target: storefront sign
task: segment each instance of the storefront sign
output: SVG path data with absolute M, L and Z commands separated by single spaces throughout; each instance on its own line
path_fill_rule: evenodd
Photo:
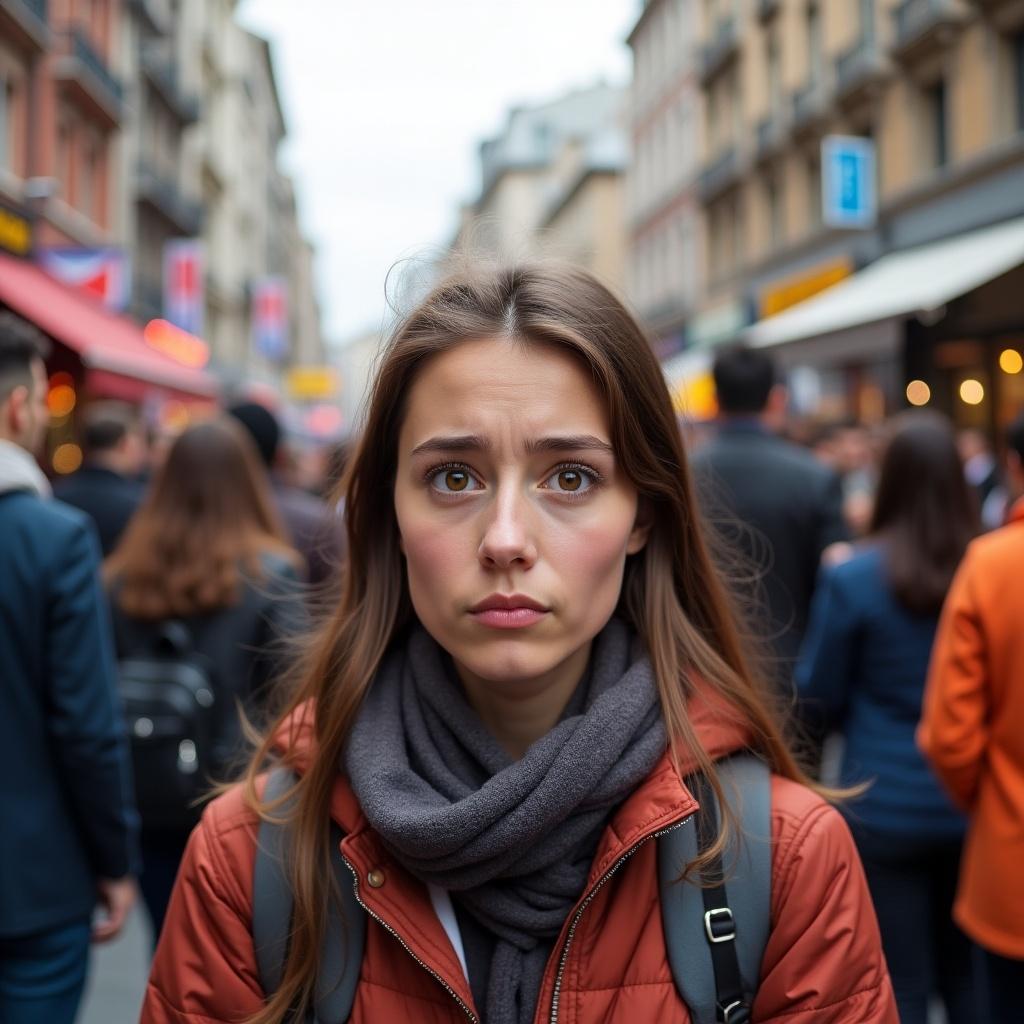
M 166 320 L 190 334 L 201 337 L 204 329 L 205 300 L 204 257 L 202 241 L 197 239 L 172 239 L 165 244 L 163 266 L 164 316 Z
M 165 320 L 159 319 L 148 322 L 143 333 L 144 340 L 149 346 L 185 366 L 196 368 L 202 368 L 208 363 L 210 356 L 209 346 L 201 339 L 179 328 Z
M 0 205 L 0 248 L 18 256 L 27 256 L 31 250 L 32 238 L 31 222 L 25 217 L 8 207 Z
M 289 370 L 285 378 L 285 390 L 289 398 L 300 401 L 320 400 L 333 397 L 337 393 L 339 381 L 337 371 L 328 366 L 299 366 Z
M 687 325 L 687 337 L 692 348 L 708 348 L 735 340 L 743 329 L 748 326 L 751 320 L 747 303 L 740 300 L 733 300 L 714 307 L 693 317 Z
M 814 267 L 809 271 L 787 279 L 764 290 L 761 295 L 760 310 L 762 318 L 770 317 L 806 300 L 850 276 L 854 269 L 852 260 L 844 258 Z
M 823 138 L 821 147 L 823 222 L 825 226 L 844 228 L 871 228 L 876 221 L 876 158 L 874 141 L 864 137 L 832 135 Z
M 287 354 L 289 345 L 288 330 L 288 306 L 287 283 L 283 277 L 268 276 L 259 279 L 253 284 L 251 321 L 252 329 L 252 343 L 254 351 L 274 362 L 281 362 Z
M 130 290 L 130 276 L 128 258 L 124 250 L 112 247 L 89 248 L 69 247 L 53 247 L 40 250 L 37 255 L 37 261 L 50 275 L 100 301 L 108 310 L 121 311 L 126 307 Z

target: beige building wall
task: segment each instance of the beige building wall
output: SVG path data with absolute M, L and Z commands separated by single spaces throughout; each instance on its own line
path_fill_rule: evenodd
M 945 0 L 933 3 L 901 3 L 897 0 L 748 0 L 705 0 L 701 6 L 704 73 L 701 77 L 707 125 L 702 135 L 701 209 L 708 276 L 699 304 L 704 308 L 742 299 L 747 282 L 844 240 L 849 235 L 822 227 L 820 145 L 824 134 L 870 135 L 876 141 L 880 214 L 899 209 L 930 190 L 950 187 L 1019 136 L 1022 127 L 1016 97 L 1015 40 L 1024 29 L 1024 5 L 1018 0 Z M 945 135 L 945 154 L 939 154 L 941 136 Z

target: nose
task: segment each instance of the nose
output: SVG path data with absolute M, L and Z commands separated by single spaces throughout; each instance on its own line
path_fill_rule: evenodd
M 537 551 L 526 500 L 510 489 L 498 495 L 485 514 L 487 518 L 478 552 L 478 556 L 483 567 L 492 570 L 500 570 L 516 567 L 527 570 L 537 561 Z

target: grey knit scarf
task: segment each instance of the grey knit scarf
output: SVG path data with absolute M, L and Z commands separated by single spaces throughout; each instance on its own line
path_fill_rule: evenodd
M 613 618 L 594 641 L 589 671 L 559 723 L 516 762 L 503 750 L 468 703 L 448 655 L 418 626 L 405 646 L 387 657 L 358 715 L 344 758 L 344 766 L 366 817 L 391 853 L 417 878 L 454 892 L 463 908 L 497 939 L 488 976 L 486 1024 L 527 1024 L 533 1017 L 547 959 L 567 915 L 583 891 L 600 834 L 612 810 L 647 776 L 665 749 L 666 739 L 651 665 L 623 623 Z

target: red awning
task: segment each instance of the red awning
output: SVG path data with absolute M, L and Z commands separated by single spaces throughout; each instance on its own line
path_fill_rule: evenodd
M 215 378 L 204 370 L 186 366 L 146 344 L 141 328 L 128 318 L 109 312 L 96 302 L 65 284 L 55 280 L 34 264 L 0 253 L 0 300 L 53 338 L 75 351 L 88 369 L 104 371 L 143 381 L 189 395 L 204 398 L 215 398 L 219 389 Z

